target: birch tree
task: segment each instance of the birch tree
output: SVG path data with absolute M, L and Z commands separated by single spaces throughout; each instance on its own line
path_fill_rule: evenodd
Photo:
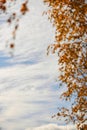
M 77 129 L 79 129 L 81 124 L 83 124 L 87 123 L 87 5 L 85 2 L 85 0 L 44 0 L 44 1 L 47 5 L 48 3 L 49 9 L 46 13 L 48 16 L 48 18 L 56 29 L 55 32 L 55 42 L 51 45 L 48 46 L 47 53 L 49 54 L 50 52 L 54 54 L 55 52 L 58 56 L 58 71 L 60 71 L 60 76 L 58 77 L 59 81 L 61 81 L 63 85 L 66 85 L 66 91 L 62 93 L 61 98 L 67 101 L 67 102 L 70 101 L 71 102 L 73 98 L 74 100 L 71 105 L 70 108 L 60 107 L 58 109 L 58 113 L 53 116 L 58 118 L 57 119 L 65 118 L 65 122 L 67 123 L 72 122 L 75 124 L 77 124 Z M 85 126 L 86 129 L 87 127 L 87 125 L 83 125 Z

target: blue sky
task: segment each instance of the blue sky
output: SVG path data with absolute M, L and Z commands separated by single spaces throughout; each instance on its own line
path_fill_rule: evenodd
M 71 125 L 67 126 L 61 126 L 65 123 L 63 122 L 59 123 L 56 119 L 52 119 L 51 116 L 57 112 L 57 109 L 58 105 L 62 105 L 62 103 L 58 98 L 61 92 L 64 91 L 63 88 L 59 91 L 57 85 L 58 87 L 58 83 L 56 83 L 56 80 L 59 74 L 58 69 L 57 61 L 57 57 L 55 55 L 51 55 L 47 56 L 46 54 L 46 50 L 48 45 L 53 43 L 54 41 L 54 34 L 55 30 L 50 23 L 47 18 L 47 16 L 42 16 L 43 11 L 47 8 L 43 3 L 41 0 L 35 1 L 37 0 L 30 0 L 29 4 L 30 12 L 26 15 L 24 19 L 21 19 L 19 29 L 17 33 L 17 37 L 15 43 L 16 44 L 14 52 L 14 57 L 11 57 L 9 53 L 7 52 L 12 51 L 8 48 L 5 48 L 5 41 L 11 39 L 10 33 L 12 28 L 10 27 L 6 24 L 1 24 L 0 29 L 0 125 L 3 130 L 58 130 L 65 130 L 65 129 L 69 130 L 75 128 Z

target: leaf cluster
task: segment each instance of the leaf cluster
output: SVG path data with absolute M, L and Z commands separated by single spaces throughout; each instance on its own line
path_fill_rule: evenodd
M 24 0 L 21 2 L 20 2 L 17 0 L 0 0 L 0 14 L 3 15 L 3 14 L 5 15 L 2 17 L 6 17 L 6 21 L 7 23 L 10 27 L 13 26 L 11 35 L 11 39 L 6 40 L 6 47 L 11 48 L 9 49 L 14 50 L 15 46 L 15 41 L 17 33 L 17 31 L 19 27 L 20 19 L 29 11 L 28 4 L 29 1 L 28 0 Z
M 68 109 L 64 107 L 58 109 L 58 113 L 55 115 L 58 119 L 62 117 L 65 117 L 65 121 L 68 123 L 72 121 L 74 123 L 78 124 L 85 123 L 87 120 L 87 5 L 85 2 L 85 0 L 44 0 L 45 3 L 48 4 L 49 8 L 50 8 L 48 12 L 47 11 L 48 19 L 52 22 L 53 26 L 55 26 L 56 29 L 55 34 L 55 43 L 49 46 L 48 45 L 47 54 L 49 54 L 50 50 L 52 54 L 57 53 L 58 55 L 58 67 L 61 74 L 60 73 L 59 80 L 63 83 L 67 85 L 67 87 L 66 91 L 62 93 L 61 98 L 63 98 L 67 101 L 71 101 L 74 97 L 74 102 L 72 102 L 71 107 L 71 109 Z

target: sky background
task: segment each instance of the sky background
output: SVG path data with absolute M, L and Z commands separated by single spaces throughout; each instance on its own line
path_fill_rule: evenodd
M 57 57 L 55 55 L 51 55 L 51 53 L 48 57 L 46 54 L 48 45 L 53 43 L 55 39 L 54 38 L 54 34 L 55 30 L 52 26 L 50 22 L 48 21 L 47 16 L 42 16 L 43 11 L 45 11 L 47 7 L 43 3 L 41 0 L 30 0 L 29 3 L 29 7 L 30 11 L 22 20 L 21 18 L 19 29 L 17 33 L 17 36 L 15 44 L 14 57 L 13 56 L 12 58 L 8 52 L 12 51 L 7 48 L 5 48 L 6 42 L 7 40 L 11 39 L 11 32 L 10 34 L 12 28 L 7 25 L 8 24 L 3 23 L 5 17 L 1 16 L 0 23 L 1 21 L 0 30 L 0 127 L 4 130 L 74 130 L 74 126 L 70 125 L 64 126 L 64 122 L 59 123 L 59 121 L 55 119 L 52 119 L 51 116 L 55 114 L 57 111 L 57 107 L 60 106 L 64 105 L 63 101 L 59 100 L 59 96 L 65 88 L 61 88 L 59 91 L 58 87 L 59 83 L 57 82 L 56 81 L 59 74 L 58 69 L 57 61 Z M 68 105 L 66 104 L 65 104 L 66 107 Z

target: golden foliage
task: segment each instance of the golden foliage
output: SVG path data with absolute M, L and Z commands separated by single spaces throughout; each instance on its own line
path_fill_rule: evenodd
M 11 34 L 12 35 L 10 40 L 7 40 L 7 43 L 5 43 L 9 45 L 7 46 L 6 44 L 6 47 L 10 47 L 8 48 L 12 49 L 16 46 L 15 45 L 16 34 L 19 27 L 20 20 L 23 16 L 24 15 L 29 11 L 28 6 L 28 2 L 30 1 L 26 0 L 25 0 L 21 2 L 21 7 L 20 5 L 18 10 L 17 8 L 17 11 L 15 7 L 14 12 L 12 11 L 13 12 L 10 11 L 13 6 L 16 7 L 15 5 L 18 5 L 18 0 L 0 0 L 0 14 L 4 14 L 6 16 L 7 20 L 6 21 L 9 25 L 10 26 L 14 26 Z M 14 46 L 13 44 L 14 42 Z
M 63 108 L 59 109 L 59 111 L 57 115 L 57 118 L 64 117 L 66 117 L 65 120 L 67 122 L 71 121 L 77 124 L 79 124 L 84 123 L 87 119 L 87 115 L 86 117 L 87 111 L 87 5 L 85 2 L 85 0 L 44 0 L 44 2 L 48 4 L 49 8 L 50 8 L 47 13 L 48 17 L 56 29 L 55 34 L 55 42 L 57 42 L 53 44 L 48 47 L 47 51 L 48 55 L 50 51 L 53 53 L 58 53 L 58 60 L 59 70 L 61 73 L 59 77 L 59 80 L 63 83 L 67 85 L 67 90 L 61 95 L 62 99 L 64 97 L 65 100 L 72 100 L 73 97 L 74 101 L 71 105 L 71 109 L 67 109 L 69 110 Z
M 20 13 L 21 12 L 23 14 L 25 14 L 28 10 L 27 3 L 29 2 L 27 1 L 21 5 Z

